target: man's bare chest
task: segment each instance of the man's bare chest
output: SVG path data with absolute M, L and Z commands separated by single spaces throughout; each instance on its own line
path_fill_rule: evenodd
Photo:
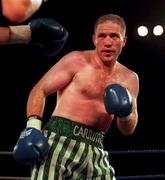
M 90 98 L 102 98 L 103 96 L 105 87 L 114 81 L 115 81 L 115 77 L 111 75 L 107 72 L 105 72 L 101 70 L 89 68 L 77 73 L 74 78 L 73 80 L 75 88 L 82 94 Z

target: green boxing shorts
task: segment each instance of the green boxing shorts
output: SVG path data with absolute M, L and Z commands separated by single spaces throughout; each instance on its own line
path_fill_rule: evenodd
M 114 171 L 113 167 L 109 163 L 108 152 L 103 149 L 103 145 L 104 133 L 83 124 L 75 122 L 71 120 L 61 117 L 56 116 L 52 116 L 48 123 L 46 125 L 43 131 L 44 135 L 48 138 L 48 142 L 50 146 L 49 152 L 48 154 L 39 165 L 35 165 L 32 170 L 31 180 L 115 180 Z

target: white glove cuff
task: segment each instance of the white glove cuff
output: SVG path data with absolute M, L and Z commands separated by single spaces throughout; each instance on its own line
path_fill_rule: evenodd
M 132 112 L 131 114 L 125 117 L 120 118 L 119 116 L 118 118 L 119 120 L 124 122 L 128 122 L 132 117 Z
M 42 124 L 41 120 L 37 119 L 34 117 L 35 118 L 31 117 L 27 122 L 27 123 L 26 127 L 29 128 L 29 127 L 36 128 L 36 129 L 41 130 L 41 126 Z
M 9 26 L 10 32 L 10 39 L 8 43 L 8 44 L 12 44 L 25 43 L 29 43 L 31 39 L 31 30 L 29 25 L 20 25 L 16 26 Z

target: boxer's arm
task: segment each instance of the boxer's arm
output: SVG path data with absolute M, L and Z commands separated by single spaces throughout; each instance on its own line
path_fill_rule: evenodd
M 0 27 L 0 45 L 7 44 L 9 42 L 10 38 L 10 31 L 8 27 Z
M 2 0 L 1 3 L 2 8 L 2 12 L 3 16 L 7 18 L 10 21 L 15 24 L 21 23 L 22 22 L 26 20 L 32 16 L 40 7 L 43 1 L 44 0 Z

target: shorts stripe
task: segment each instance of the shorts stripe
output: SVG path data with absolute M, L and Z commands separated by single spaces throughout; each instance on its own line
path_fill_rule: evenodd
M 66 139 L 66 137 L 62 136 L 61 135 L 59 142 L 56 147 L 53 153 L 53 155 L 51 161 L 51 165 L 49 171 L 49 176 L 48 174 L 49 178 L 50 179 L 54 179 L 55 167 L 54 166 L 56 163 L 59 155 L 62 148 L 62 146 L 64 142 Z
M 66 166 L 66 161 L 68 160 L 70 156 L 74 146 L 75 146 L 76 142 L 75 140 L 71 140 L 69 144 L 65 154 L 62 160 L 62 164 L 61 162 L 62 165 L 59 171 L 59 176 L 58 180 L 62 180 L 62 175 L 63 177 L 64 172 L 66 169 L 65 164 Z
M 89 161 L 87 173 L 87 179 L 91 178 L 93 175 L 94 168 L 93 165 L 93 158 L 94 154 L 92 150 L 92 146 L 90 144 L 89 149 L 89 158 L 88 156 Z
M 96 168 L 97 175 L 98 175 L 102 174 L 102 172 L 99 166 L 100 158 L 101 160 L 101 155 L 98 149 L 99 148 L 94 147 L 94 151 L 96 154 L 96 158 L 94 164 L 95 170 Z
M 84 153 L 85 145 L 84 143 L 80 143 L 80 145 L 78 151 L 75 156 L 73 160 L 74 161 L 70 163 L 67 168 L 68 169 L 68 173 L 66 173 L 65 178 L 69 178 L 69 176 L 71 176 L 73 172 L 72 173 L 72 169 L 74 166 L 76 162 L 76 166 L 78 162 L 79 162 L 82 155 Z
M 102 150 L 100 148 L 99 150 L 101 155 L 100 164 L 99 163 L 100 167 L 100 168 L 102 172 L 102 174 L 106 174 L 106 172 L 103 160 L 104 156 L 104 154 Z
M 78 166 L 80 167 L 75 171 L 74 171 L 73 175 L 73 179 L 77 179 L 81 172 L 86 168 L 88 164 L 88 160 L 90 159 L 91 153 L 91 146 L 89 145 L 88 153 L 85 159 L 84 158 L 84 162 L 80 165 L 82 166 Z M 89 168 L 91 166 L 88 166 L 88 170 Z M 87 177 L 91 174 L 89 174 L 87 173 L 88 176 Z

